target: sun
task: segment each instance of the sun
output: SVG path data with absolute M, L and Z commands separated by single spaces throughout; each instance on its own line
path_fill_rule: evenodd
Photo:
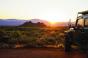
M 51 22 L 49 21 L 50 26 L 51 25 L 55 25 L 57 23 L 55 22 Z
M 55 24 L 57 22 L 66 22 L 68 20 L 66 19 L 67 17 L 65 16 L 69 15 L 65 13 L 67 12 L 62 12 L 58 10 L 59 11 L 57 11 L 50 9 L 48 12 L 48 10 L 40 13 L 39 18 L 49 21 L 51 24 Z
M 46 20 L 51 24 L 55 24 L 59 21 L 57 21 L 53 19 L 48 20 L 50 19 Z

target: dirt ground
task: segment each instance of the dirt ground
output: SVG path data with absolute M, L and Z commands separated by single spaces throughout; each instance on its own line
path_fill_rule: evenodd
M 85 56 L 88 56 L 84 53 L 82 53 L 78 51 L 73 51 L 69 53 L 64 52 L 64 49 L 48 48 L 31 48 L 27 49 L 0 49 L 0 58 L 88 58 Z

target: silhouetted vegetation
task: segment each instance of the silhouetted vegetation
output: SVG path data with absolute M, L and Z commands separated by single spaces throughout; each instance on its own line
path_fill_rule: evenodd
M 24 25 L 12 27 L 11 25 L 11 27 L 7 26 L 6 27 L 4 26 L 5 27 L 0 27 L 0 48 L 12 48 L 27 47 L 45 47 L 49 45 L 57 46 L 57 48 L 59 44 L 63 44 L 64 38 L 64 33 L 63 33 L 65 29 L 66 31 L 66 28 L 64 27 L 47 27 L 42 23 L 38 23 L 40 22 L 36 23 L 27 22 L 23 24 Z

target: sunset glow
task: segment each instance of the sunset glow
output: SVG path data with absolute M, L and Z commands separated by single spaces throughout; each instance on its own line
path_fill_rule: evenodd
M 62 10 L 59 10 L 59 11 L 55 9 L 50 9 L 52 10 L 46 10 L 40 13 L 42 14 L 38 16 L 43 19 L 53 23 L 58 22 L 65 22 L 69 20 L 64 18 L 69 18 L 66 16 L 70 15 L 68 13 Z M 56 11 L 55 12 L 55 10 L 56 10 Z
M 49 21 L 50 24 L 53 25 L 57 23 L 55 22 L 51 21 L 53 22 Z
M 0 19 L 8 19 L 12 18 L 17 19 L 23 19 L 27 20 L 36 18 L 41 19 L 43 19 L 54 23 L 55 22 L 62 22 L 62 21 L 66 22 L 70 19 L 72 19 L 72 21 L 74 21 L 77 15 L 76 16 L 77 12 L 81 11 L 88 10 L 88 2 L 87 4 L 88 0 L 0 0 Z

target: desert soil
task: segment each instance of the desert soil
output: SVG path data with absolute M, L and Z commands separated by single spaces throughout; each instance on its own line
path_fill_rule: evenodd
M 29 49 L 23 48 L 25 49 L 0 49 L 0 58 L 88 58 L 86 57 L 87 55 L 87 54 L 79 52 L 80 51 L 73 51 L 69 53 L 63 51 L 65 50 L 63 49 L 49 48 L 27 48 Z

